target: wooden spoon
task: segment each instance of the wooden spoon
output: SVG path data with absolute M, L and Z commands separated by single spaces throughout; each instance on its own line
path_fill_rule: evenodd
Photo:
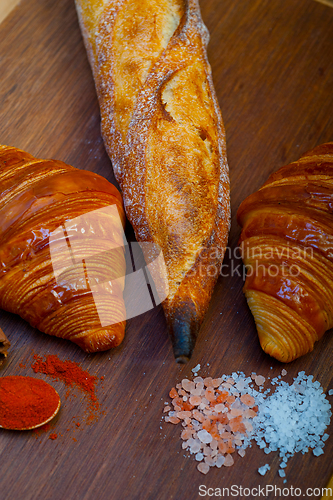
M 0 428 L 15 430 L 31 430 L 42 426 L 51 421 L 59 411 L 61 403 L 60 398 L 56 390 L 42 379 L 24 376 L 8 376 L 6 377 L 0 377 Z

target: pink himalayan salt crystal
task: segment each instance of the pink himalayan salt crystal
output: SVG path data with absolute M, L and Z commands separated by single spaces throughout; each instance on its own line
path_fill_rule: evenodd
M 171 407 L 167 405 L 166 407 L 165 405 L 163 412 L 167 412 L 171 410 Z
M 212 437 L 212 436 L 209 432 L 204 429 L 202 430 L 200 430 L 197 434 L 200 441 L 207 444 L 211 442 L 213 438 Z
M 232 408 L 231 408 L 229 413 L 233 416 L 238 416 L 243 414 L 244 413 L 242 409 Z
M 208 388 L 213 388 L 213 381 L 212 377 L 206 377 L 203 381 L 205 386 Z
M 183 440 L 187 440 L 191 438 L 192 436 L 193 431 L 191 429 L 187 428 L 183 430 L 181 434 L 181 439 Z
M 217 378 L 212 380 L 212 384 L 214 388 L 218 388 L 222 382 L 222 378 Z
M 176 398 L 178 395 L 177 391 L 174 387 L 170 390 L 169 395 L 169 397 L 172 399 Z
M 196 442 L 192 444 L 190 448 L 190 452 L 196 454 L 198 452 L 200 452 L 201 448 L 201 444 L 198 442 Z
M 227 454 L 225 457 L 225 459 L 223 465 L 227 467 L 232 466 L 234 464 L 234 460 L 231 454 Z
M 218 446 L 218 443 L 214 438 L 210 444 L 210 448 L 213 450 L 216 450 Z
M 197 384 L 202 383 L 203 383 L 203 378 L 199 376 L 197 378 L 196 376 L 193 380 L 193 382 Z
M 191 396 L 189 399 L 190 404 L 194 406 L 197 406 L 201 404 L 202 402 L 202 400 L 200 396 Z
M 246 452 L 245 451 L 245 450 L 241 448 L 241 449 L 238 450 L 238 454 L 242 457 L 244 457 Z
M 264 377 L 261 375 L 257 375 L 254 380 L 255 380 L 256 385 L 259 386 L 263 385 L 265 381 L 265 377 Z
M 206 389 L 205 393 L 205 397 L 207 400 L 207 401 L 211 402 L 215 402 L 216 399 L 214 394 L 214 390 L 212 389 Z
M 245 410 L 244 415 L 245 418 L 253 418 L 258 414 L 255 411 L 249 408 L 250 409 Z
M 245 404 L 246 405 L 251 407 L 255 405 L 255 400 L 252 395 L 246 394 L 245 394 L 240 397 L 241 402 Z
M 178 417 L 180 419 L 184 419 L 188 417 L 191 417 L 191 411 L 179 411 L 176 413 L 176 417 Z
M 191 390 L 195 389 L 195 384 L 194 382 L 187 379 L 183 379 L 181 383 L 184 390 L 191 393 Z M 184 393 L 183 395 L 185 395 Z
M 180 421 L 180 419 L 174 416 L 170 416 L 172 417 L 166 417 L 165 420 L 167 422 L 169 422 L 173 424 L 178 424 Z
M 229 378 L 225 381 L 229 384 L 234 385 L 235 384 L 235 380 L 231 377 Z
M 208 465 L 204 462 L 200 462 L 197 466 L 197 468 L 201 473 L 206 474 L 208 473 L 210 469 L 209 465 Z
M 283 376 L 287 375 L 287 370 L 283 369 L 282 368 L 281 375 Z
M 231 433 L 227 431 L 223 432 L 220 435 L 222 439 L 231 439 L 232 437 L 232 433 Z
M 205 418 L 203 414 L 197 410 L 193 408 L 192 413 L 193 418 L 202 423 L 203 421 L 204 423 Z
M 211 457 L 210 456 L 206 456 L 204 459 L 205 463 L 209 466 L 215 466 L 216 460 L 215 460 Z
M 216 463 L 216 467 L 220 468 L 223 464 L 225 460 L 225 459 L 224 455 L 218 455 L 217 458 Z
M 221 403 L 214 405 L 214 411 L 218 413 L 224 412 L 226 410 L 226 406 L 222 403 Z
M 200 387 L 196 387 L 198 388 L 192 389 L 190 394 L 194 396 L 201 396 L 203 389 Z
M 213 450 L 212 450 L 210 446 L 204 446 L 203 448 L 203 452 L 204 456 L 211 456 Z
M 177 407 L 179 402 L 178 398 L 179 397 L 176 397 L 172 399 L 171 404 L 175 407 L 176 405 Z
M 249 433 L 252 432 L 253 428 L 252 424 L 250 422 L 246 421 L 244 423 L 246 429 Z
M 214 406 L 214 411 L 217 413 L 225 413 L 223 412 L 228 411 L 227 408 L 224 403 L 218 403 L 218 404 Z

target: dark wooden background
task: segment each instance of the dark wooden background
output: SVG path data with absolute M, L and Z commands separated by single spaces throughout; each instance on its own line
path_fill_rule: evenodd
M 266 356 L 260 349 L 254 324 L 242 292 L 243 282 L 237 257 L 227 257 L 225 275 L 219 280 L 191 362 L 185 366 L 175 365 L 161 306 L 128 322 L 125 342 L 114 351 L 89 356 L 68 342 L 48 337 L 33 329 L 17 316 L 0 311 L 0 324 L 12 343 L 10 355 L 0 375 L 31 375 L 32 352 L 42 355 L 52 354 L 81 363 L 92 374 L 106 377 L 97 387 L 103 412 L 96 424 L 85 425 L 86 402 L 74 389 L 69 398 L 65 398 L 67 388 L 60 382 L 54 382 L 64 404 L 52 430 L 59 434 L 56 440 L 49 440 L 49 433 L 40 434 L 0 431 L 0 499 L 98 499 L 190 500 L 199 498 L 199 484 L 209 487 L 229 487 L 234 484 L 249 488 L 268 484 L 306 489 L 325 486 L 332 471 L 333 438 L 327 441 L 324 455 L 316 458 L 311 453 L 295 455 L 288 463 L 286 485 L 277 473 L 279 460 L 277 454 L 266 455 L 254 445 L 232 468 L 212 469 L 206 477 L 196 470 L 197 463 L 181 449 L 180 426 L 161 423 L 162 409 L 170 388 L 184 377 L 191 375 L 191 369 L 200 362 L 201 374 L 215 377 L 240 370 L 249 376 L 252 371 L 273 377 L 287 368 L 289 383 L 301 369 L 318 379 L 325 391 L 332 387 L 332 332 L 326 334 L 312 353 L 286 366 Z M 272 172 L 314 146 L 333 139 L 333 9 L 313 0 L 201 0 L 202 15 L 211 33 L 209 57 L 226 129 L 231 182 L 232 216 L 230 247 L 234 252 L 240 232 L 236 222 L 236 211 L 241 201 L 260 186 Z M 94 171 L 114 182 L 111 166 L 101 141 L 99 111 L 92 77 L 83 45 L 72 0 L 23 0 L 0 26 L 0 143 L 19 147 L 38 157 L 60 159 L 77 167 Z M 256 470 L 268 461 L 272 469 L 262 478 Z M 79 429 L 73 424 L 77 419 L 82 423 Z

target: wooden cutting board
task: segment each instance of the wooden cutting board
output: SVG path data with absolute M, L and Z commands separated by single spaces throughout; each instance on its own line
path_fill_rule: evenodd
M 199 484 L 212 488 L 240 485 L 247 488 L 269 485 L 306 489 L 325 487 L 332 470 L 333 437 L 327 441 L 324 455 L 315 458 L 311 453 L 295 455 L 288 463 L 286 485 L 277 473 L 279 460 L 276 453 L 267 456 L 255 445 L 230 468 L 212 469 L 205 477 L 196 470 L 196 461 L 181 449 L 180 428 L 161 421 L 163 404 L 171 387 L 185 377 L 190 377 L 192 368 L 200 362 L 202 375 L 215 377 L 241 370 L 248 376 L 253 372 L 272 377 L 287 369 L 286 381 L 291 382 L 300 370 L 314 375 L 326 392 L 332 386 L 332 332 L 326 334 L 310 354 L 288 365 L 283 365 L 265 355 L 260 349 L 253 320 L 242 292 L 243 280 L 241 262 L 235 253 L 240 230 L 235 219 L 238 206 L 245 197 L 261 186 L 269 174 L 314 146 L 333 139 L 333 8 L 311 0 L 201 0 L 202 15 L 212 36 L 208 53 L 226 129 L 231 182 L 232 224 L 229 243 L 230 251 L 225 260 L 224 275 L 220 277 L 191 362 L 184 366 L 175 365 L 161 306 L 128 322 L 126 338 L 122 346 L 111 352 L 88 356 L 69 342 L 48 337 L 33 329 L 18 317 L 0 311 L 0 324 L 12 343 L 10 355 L 0 375 L 33 375 L 31 367 L 33 352 L 43 356 L 51 354 L 78 362 L 92 374 L 106 379 L 98 382 L 98 394 L 102 411 L 97 422 L 86 425 L 87 401 L 74 388 L 69 391 L 61 382 L 53 382 L 63 401 L 62 410 L 50 431 L 41 434 L 0 431 L 0 499 L 99 499 L 190 500 L 199 498 Z M 114 182 L 112 169 L 101 139 L 98 103 L 72 0 L 23 0 L 0 26 L 0 142 L 21 148 L 38 157 L 60 159 L 82 169 L 92 170 Z M 256 470 L 267 462 L 272 469 L 262 478 Z M 59 435 L 55 440 L 48 439 L 51 431 Z M 278 498 L 274 493 L 266 498 Z

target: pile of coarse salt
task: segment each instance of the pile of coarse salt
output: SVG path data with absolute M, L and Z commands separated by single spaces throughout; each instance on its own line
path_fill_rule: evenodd
M 184 428 L 181 434 L 183 442 L 182 447 L 194 454 L 196 459 L 199 463 L 197 467 L 199 471 L 206 474 L 211 467 L 231 466 L 235 463 L 232 454 L 237 450 L 239 455 L 243 457 L 246 449 L 250 444 L 250 439 L 253 433 L 253 420 L 258 411 L 258 403 L 262 402 L 264 396 L 252 387 L 254 380 L 250 377 L 246 378 L 243 373 L 234 373 L 230 376 L 224 376 L 214 379 L 210 377 L 203 378 L 196 376 L 193 381 L 185 379 L 169 392 L 172 402 L 173 409 L 167 404 L 164 408 L 164 412 L 169 412 L 164 421 L 177 425 L 181 420 Z M 254 376 L 257 385 L 261 386 L 265 380 L 263 376 Z
M 325 431 L 330 422 L 331 412 L 331 407 L 319 382 L 313 382 L 313 375 L 307 376 L 303 370 L 294 380 L 292 385 L 276 378 L 271 381 L 272 385 L 277 385 L 276 390 L 260 404 L 260 409 L 256 418 L 254 438 L 259 446 L 268 454 L 272 451 L 278 451 L 281 458 L 279 473 L 280 477 L 285 477 L 285 468 L 289 458 L 298 452 L 307 453 L 311 448 L 314 455 L 318 456 L 324 453 L 324 445 L 329 436 Z M 265 466 L 258 471 L 263 475 L 266 471 Z M 332 391 L 327 392 L 331 395 Z
M 174 424 L 182 423 L 182 448 L 189 451 L 199 463 L 196 468 L 205 475 L 211 467 L 233 466 L 234 462 L 233 454 L 236 450 L 240 456 L 244 457 L 246 448 L 250 446 L 253 438 L 266 453 L 279 450 L 282 461 L 280 465 L 279 475 L 284 478 L 288 458 L 298 451 L 304 453 L 311 448 L 316 456 L 322 454 L 325 442 L 329 436 L 325 432 L 331 416 L 330 405 L 325 396 L 319 382 L 312 382 L 313 376 L 306 376 L 304 372 L 300 372 L 292 385 L 282 381 L 280 376 L 270 382 L 277 389 L 269 397 L 270 387 L 263 392 L 264 376 L 253 374 L 248 378 L 241 371 L 216 378 L 195 376 L 193 381 L 185 379 L 170 390 L 171 405 L 165 402 L 165 421 Z M 263 476 L 270 467 L 266 464 L 258 469 Z M 286 370 L 281 371 L 282 376 L 286 375 Z

